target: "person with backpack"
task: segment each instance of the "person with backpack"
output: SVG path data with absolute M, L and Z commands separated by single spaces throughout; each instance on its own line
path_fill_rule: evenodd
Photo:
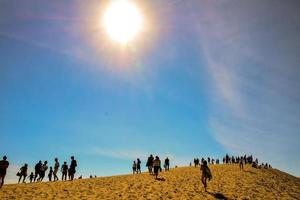
M 62 180 L 67 180 L 68 167 L 67 162 L 64 162 L 64 163 L 61 168 L 62 176 Z
M 5 156 L 3 156 L 3 160 L 0 161 L 0 187 L 1 189 L 4 184 L 4 180 L 7 172 L 7 168 L 9 167 L 9 162 L 7 161 L 7 157 Z
M 27 176 L 28 164 L 25 163 L 24 166 L 23 165 L 20 169 L 20 170 L 21 171 L 16 174 L 20 177 L 19 178 L 18 182 L 19 184 L 23 176 L 23 181 L 21 182 L 25 183 L 25 179 Z
M 156 156 L 153 162 L 154 172 L 156 180 L 157 179 L 159 171 L 161 170 L 161 162 L 158 156 Z
M 40 171 L 40 176 L 38 180 L 41 181 L 43 181 L 44 178 L 47 170 L 48 169 L 47 162 L 48 161 L 44 161 L 44 164 L 41 166 Z
M 71 156 L 71 162 L 69 172 L 70 180 L 73 180 L 74 178 L 74 176 L 76 172 L 77 162 L 74 158 L 74 156 Z
M 206 193 L 207 189 L 207 178 L 210 181 L 212 178 L 212 174 L 207 164 L 207 162 L 205 159 L 203 162 L 203 165 L 201 165 L 200 170 L 202 171 L 202 175 L 201 180 L 204 186 L 205 190 Z
M 54 170 L 53 173 L 54 177 L 54 181 L 58 181 L 59 179 L 57 175 L 59 168 L 60 165 L 57 158 L 55 158 Z

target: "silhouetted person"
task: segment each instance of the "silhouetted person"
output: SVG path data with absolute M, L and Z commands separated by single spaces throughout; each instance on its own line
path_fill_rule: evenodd
M 209 165 L 211 161 L 209 156 L 207 160 L 208 162 Z
M 41 166 L 40 171 L 40 176 L 38 180 L 41 181 L 43 181 L 44 178 L 47 170 L 48 169 L 47 162 L 48 161 L 44 161 L 44 164 Z
M 161 162 L 158 156 L 156 156 L 153 162 L 154 172 L 155 178 L 157 179 L 159 171 L 160 171 L 161 167 Z
M 149 173 L 152 174 L 154 173 L 152 171 L 154 158 L 152 154 L 148 157 L 148 159 L 146 165 L 148 168 Z
M 204 161 L 203 164 L 200 169 L 202 171 L 202 175 L 201 180 L 204 186 L 205 190 L 206 192 L 207 190 L 207 179 L 211 180 L 212 176 L 211 172 L 207 164 L 207 161 Z
M 240 170 L 243 170 L 243 159 L 242 158 L 239 160 L 239 164 Z
M 70 178 L 70 180 L 73 180 L 74 178 L 74 176 L 76 172 L 77 163 L 75 159 L 74 160 L 74 156 L 71 156 L 71 161 L 69 174 Z
M 68 167 L 67 162 L 64 162 L 64 163 L 61 168 L 62 176 L 62 180 L 66 180 L 67 179 Z
M 52 181 L 52 177 L 54 172 L 52 167 L 50 167 L 49 174 L 48 175 L 49 181 Z
M 30 182 L 31 184 L 34 179 L 34 173 L 32 171 L 31 173 L 28 178 L 29 178 Z
M 27 164 L 23 164 L 25 165 L 20 168 L 19 176 L 20 174 L 18 182 L 19 184 L 23 176 L 23 181 L 21 182 L 25 183 L 25 178 L 27 177 L 27 173 L 28 165 Z
M 54 177 L 54 181 L 58 181 L 59 179 L 57 175 L 60 165 L 57 158 L 55 158 L 54 170 L 53 173 Z
M 40 176 L 39 179 L 38 176 L 40 175 L 40 170 L 42 166 L 42 161 L 40 161 L 35 165 L 35 169 L 34 182 L 35 182 L 37 178 L 38 178 L 39 181 Z
M 168 157 L 167 157 L 164 162 L 165 171 L 169 171 L 170 162 Z
M 9 167 L 9 162 L 7 161 L 7 157 L 5 156 L 3 156 L 3 160 L 0 161 L 0 187 L 1 189 L 4 184 L 4 180 L 7 172 L 7 168 Z
M 133 174 L 135 174 L 136 173 L 137 165 L 135 161 L 133 161 L 132 170 L 133 170 Z
M 141 162 L 139 158 L 137 158 L 137 173 L 141 173 Z

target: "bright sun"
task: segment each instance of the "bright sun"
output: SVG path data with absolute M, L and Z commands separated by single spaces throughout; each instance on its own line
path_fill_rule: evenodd
M 121 44 L 125 44 L 131 40 L 140 31 L 142 27 L 142 17 L 136 6 L 134 4 L 127 0 L 117 0 L 113 2 L 112 2 L 105 12 L 103 20 L 104 22 L 104 26 L 108 34 L 112 39 L 121 43 Z

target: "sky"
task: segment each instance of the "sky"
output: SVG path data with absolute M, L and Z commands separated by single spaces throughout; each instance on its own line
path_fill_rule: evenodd
M 145 171 L 145 160 L 149 154 L 159 155 L 163 159 L 169 155 L 172 165 L 187 165 L 195 157 L 208 156 L 222 158 L 225 153 L 237 155 L 252 154 L 262 162 L 269 162 L 273 167 L 300 177 L 300 64 L 300 2 L 296 0 L 253 0 L 249 1 L 231 0 L 172 0 L 134 1 L 143 16 L 143 30 L 124 47 L 110 39 L 103 28 L 101 19 L 109 1 L 93 0 L 85 1 L 21 0 L 0 0 L 0 156 L 7 155 L 10 165 L 7 182 L 16 182 L 16 172 L 21 165 L 28 163 L 31 170 L 39 160 L 46 160 L 53 166 L 55 156 L 61 161 L 70 162 L 70 156 L 74 155 L 78 163 L 77 175 L 89 176 L 90 174 L 102 176 L 130 173 L 132 160 L 140 157 Z

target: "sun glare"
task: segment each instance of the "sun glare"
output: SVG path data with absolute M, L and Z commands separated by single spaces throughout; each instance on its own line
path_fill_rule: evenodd
M 139 11 L 135 5 L 129 1 L 127 0 L 117 0 L 113 2 L 112 2 L 105 12 L 103 20 L 104 22 L 104 26 L 108 34 L 112 39 L 121 43 L 121 44 L 125 44 L 135 37 L 137 33 L 141 30 L 142 26 L 142 17 Z

